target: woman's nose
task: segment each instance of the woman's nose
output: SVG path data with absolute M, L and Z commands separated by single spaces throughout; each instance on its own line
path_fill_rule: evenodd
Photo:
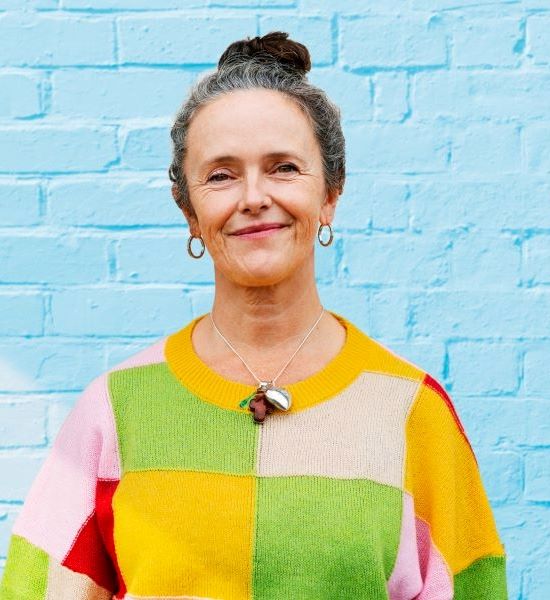
M 272 201 L 264 185 L 263 185 L 259 176 L 245 177 L 245 183 L 242 189 L 242 195 L 239 201 L 239 210 L 244 211 L 250 211 L 255 213 L 263 208 L 271 205 Z

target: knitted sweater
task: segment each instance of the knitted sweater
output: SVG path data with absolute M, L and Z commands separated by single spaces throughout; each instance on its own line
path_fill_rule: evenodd
M 420 599 L 425 600 L 467 599 L 506 600 L 505 554 L 472 448 L 451 400 L 440 382 L 370 337 L 345 318 L 331 311 L 347 329 L 344 347 L 321 371 L 286 387 L 293 399 L 289 411 L 276 410 L 257 424 L 249 407 L 240 405 L 256 388 L 223 378 L 200 359 L 193 349 L 191 333 L 199 317 L 95 378 L 83 391 L 63 424 L 13 526 L 0 596 L 1 600 L 203 599 L 246 600 Z

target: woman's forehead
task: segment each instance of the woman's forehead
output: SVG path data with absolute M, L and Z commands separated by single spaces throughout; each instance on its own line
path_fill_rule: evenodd
M 234 97 L 229 99 L 221 98 L 197 113 L 189 128 L 188 150 L 193 148 L 196 159 L 201 165 L 219 160 L 237 160 L 245 154 L 253 155 L 257 158 L 272 155 L 293 155 L 297 158 L 304 158 L 310 153 L 315 142 L 313 131 L 308 120 L 298 107 L 286 99 L 265 102 L 251 101 L 241 102 Z

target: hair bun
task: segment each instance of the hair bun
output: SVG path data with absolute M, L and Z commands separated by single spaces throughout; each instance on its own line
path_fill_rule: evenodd
M 288 39 L 288 32 L 274 31 L 262 36 L 237 41 L 230 44 L 221 56 L 218 62 L 218 69 L 227 63 L 240 59 L 245 56 L 261 60 L 269 61 L 274 59 L 280 63 L 304 75 L 311 69 L 310 55 L 308 49 L 301 43 Z

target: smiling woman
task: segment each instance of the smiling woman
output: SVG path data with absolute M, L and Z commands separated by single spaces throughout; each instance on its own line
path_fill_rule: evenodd
M 235 314 L 251 314 L 243 295 L 252 293 L 263 303 L 275 294 L 289 310 L 293 303 L 287 299 L 295 294 L 297 277 L 301 276 L 301 269 L 313 269 L 313 236 L 320 222 L 328 225 L 333 219 L 338 190 L 328 190 L 325 183 L 322 155 L 309 121 L 294 101 L 277 91 L 265 89 L 235 90 L 210 102 L 195 114 L 187 130 L 187 149 L 183 165 L 186 189 L 193 203 L 182 202 L 181 206 L 194 237 L 201 237 L 213 260 L 216 274 L 216 292 L 219 299 L 217 314 L 233 312 L 224 319 L 232 321 Z M 287 338 L 290 331 L 283 337 L 280 328 L 274 327 L 274 341 Z M 319 299 L 314 296 L 307 299 L 312 308 L 319 307 Z M 181 198 L 179 185 L 173 185 L 173 194 L 177 201 Z M 272 359 L 281 350 L 272 349 Z M 232 308 L 225 299 L 233 297 Z M 265 361 L 272 362 L 266 353 Z
M 450 397 L 436 379 L 369 336 L 345 317 L 322 306 L 315 281 L 315 237 L 325 247 L 333 241 L 332 224 L 345 178 L 344 140 L 338 107 L 306 78 L 311 65 L 308 49 L 281 31 L 234 43 L 221 55 L 217 70 L 195 83 L 172 127 L 173 160 L 169 171 L 173 196 L 189 226 L 188 254 L 199 259 L 207 248 L 215 268 L 215 293 L 212 309 L 96 378 L 86 389 L 65 422 L 15 524 L 0 595 L 3 600 L 72 598 L 273 600 L 282 599 L 501 600 L 506 598 L 505 555 L 474 453 Z M 192 239 L 202 242 L 201 253 L 192 252 Z

